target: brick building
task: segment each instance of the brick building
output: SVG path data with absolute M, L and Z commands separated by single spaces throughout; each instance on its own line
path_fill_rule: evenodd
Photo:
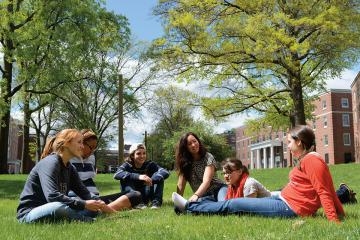
M 331 89 L 330 91 L 319 96 L 318 100 L 314 101 L 315 111 L 313 112 L 314 120 L 308 123 L 314 130 L 316 138 L 316 149 L 318 153 L 322 155 L 325 161 L 329 164 L 335 164 L 352 162 L 355 160 L 354 153 L 354 137 L 351 94 L 351 90 Z M 250 137 L 245 134 L 245 127 L 243 126 L 236 129 L 236 155 L 244 164 L 250 168 L 263 168 L 286 167 L 291 165 L 291 159 L 290 154 L 287 150 L 287 146 L 286 131 L 280 131 L 274 130 L 270 127 L 262 131 L 259 135 Z
M 245 130 L 246 132 L 245 126 L 240 126 L 242 127 L 236 128 L 236 157 L 241 160 L 244 165 L 251 169 L 256 168 L 258 169 L 263 168 L 269 168 L 286 167 L 288 163 L 286 157 L 284 159 L 284 151 L 286 155 L 286 142 L 284 146 L 284 143 L 286 135 L 283 131 L 276 131 L 269 127 L 263 130 L 259 135 L 252 137 L 246 136 Z
M 360 128 L 360 71 L 355 78 L 351 85 L 352 99 L 352 104 L 354 133 L 355 160 L 359 163 L 360 161 L 360 132 L 359 134 Z

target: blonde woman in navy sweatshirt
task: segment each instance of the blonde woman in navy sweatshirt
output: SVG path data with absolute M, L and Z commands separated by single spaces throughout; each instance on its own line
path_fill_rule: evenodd
M 143 202 L 139 204 L 136 208 L 142 209 L 146 208 L 146 203 L 151 202 L 151 208 L 155 209 L 160 207 L 162 203 L 164 184 L 164 180 L 169 177 L 169 172 L 165 169 L 161 167 L 153 161 L 146 161 L 146 147 L 142 144 L 133 144 L 130 148 L 129 153 L 129 157 L 127 161 L 120 166 L 114 176 L 114 179 L 120 180 L 121 188 L 122 191 L 138 191 L 141 193 Z

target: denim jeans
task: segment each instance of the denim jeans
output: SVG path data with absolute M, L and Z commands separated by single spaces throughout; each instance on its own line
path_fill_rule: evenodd
M 33 209 L 18 221 L 21 223 L 30 223 L 42 221 L 72 220 L 74 220 L 85 222 L 91 222 L 95 220 L 94 218 L 99 214 L 93 211 L 85 210 L 77 210 L 73 209 L 66 205 L 60 202 L 51 202 L 38 207 Z
M 287 204 L 278 197 L 268 197 L 266 198 L 237 198 L 224 201 L 216 202 L 212 201 L 190 202 L 187 204 L 186 209 L 188 213 L 207 214 L 240 214 L 245 213 L 259 215 L 269 217 L 293 217 L 297 216 L 293 211 Z
M 159 203 L 161 205 L 163 201 L 163 199 L 164 181 L 161 181 L 157 183 L 152 185 L 153 186 L 148 186 L 144 184 L 141 181 L 141 184 L 132 182 L 121 183 L 121 186 L 122 192 L 127 191 L 129 192 L 134 191 L 139 191 L 141 194 L 142 200 L 145 204 L 149 202 L 150 201 L 155 202 L 155 201 Z
M 227 185 L 223 184 L 214 194 L 204 196 L 198 199 L 198 202 L 205 201 L 224 201 L 227 193 Z

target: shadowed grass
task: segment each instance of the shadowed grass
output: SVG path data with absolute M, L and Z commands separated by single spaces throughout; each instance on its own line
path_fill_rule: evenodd
M 176 173 L 172 174 L 165 184 L 164 199 L 164 206 L 156 211 L 151 209 L 126 211 L 111 215 L 99 217 L 95 223 L 75 223 L 62 222 L 55 224 L 19 224 L 15 218 L 19 195 L 26 179 L 26 175 L 0 175 L 0 215 L 2 221 L 0 227 L 1 239 L 50 239 L 54 240 L 75 239 L 175 239 L 360 239 L 360 208 L 358 204 L 344 206 L 347 216 L 342 224 L 338 225 L 328 222 L 321 209 L 316 216 L 309 218 L 281 219 L 277 218 L 267 218 L 252 216 L 199 216 L 183 215 L 177 216 L 173 211 L 171 200 L 171 194 L 176 188 Z M 360 192 L 360 165 L 356 164 L 330 166 L 336 188 L 342 182 L 346 182 L 356 192 Z M 270 190 L 275 190 L 284 186 L 287 182 L 290 169 L 255 170 L 250 173 Z M 112 175 L 106 174 L 97 175 L 96 181 L 101 193 L 108 194 L 119 191 L 119 182 L 112 179 Z M 186 197 L 191 195 L 190 187 L 186 186 Z

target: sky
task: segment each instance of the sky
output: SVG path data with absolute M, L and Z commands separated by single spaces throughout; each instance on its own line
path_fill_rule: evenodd
M 163 29 L 158 18 L 152 15 L 152 8 L 157 4 L 157 0 L 106 0 L 106 8 L 116 13 L 121 14 L 127 17 L 129 21 L 132 34 L 132 37 L 137 40 L 141 40 L 150 42 L 156 38 L 162 36 Z M 143 142 L 145 130 L 151 131 L 152 121 L 144 111 L 144 119 L 132 120 L 130 125 L 127 125 L 125 132 L 125 144 L 131 144 L 137 142 Z M 337 89 L 350 89 L 350 85 L 355 78 L 360 68 L 360 63 L 353 68 L 354 69 L 344 71 L 340 78 L 332 79 L 327 82 L 328 88 Z M 215 129 L 215 132 L 219 133 L 241 126 L 249 116 L 242 114 L 244 115 L 239 115 L 233 116 L 225 122 L 217 125 Z

